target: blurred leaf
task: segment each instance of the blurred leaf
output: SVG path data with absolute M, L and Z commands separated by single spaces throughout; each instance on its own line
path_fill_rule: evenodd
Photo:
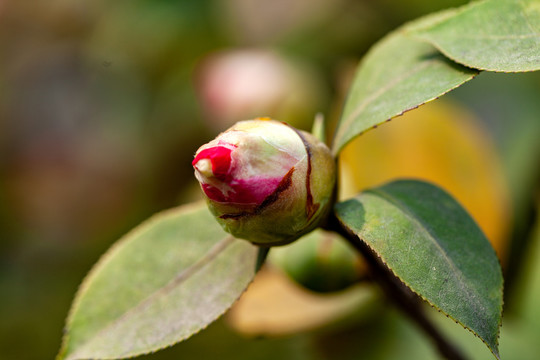
M 313 330 L 336 324 L 342 321 L 369 311 L 373 304 L 379 300 L 371 286 L 364 284 L 352 286 L 343 291 L 324 294 L 314 293 L 301 287 L 276 268 L 266 266 L 258 275 L 253 283 L 246 292 L 227 314 L 227 319 L 233 328 L 244 334 L 252 336 L 279 336 L 290 335 Z
M 334 138 L 333 151 L 335 155 L 353 138 L 390 119 L 440 96 L 455 88 L 474 77 L 477 72 L 451 62 L 430 45 L 418 40 L 406 36 L 402 30 L 390 34 L 373 47 L 363 60 L 359 66 Z M 410 23 L 408 27 L 417 26 L 435 21 L 447 16 L 445 12 L 418 20 L 419 23 Z
M 296 334 L 291 336 L 275 338 L 250 338 L 237 333 L 227 325 L 225 319 L 220 318 L 203 331 L 184 341 L 168 349 L 136 358 L 138 360 L 172 360 L 193 359 L 212 360 L 216 359 L 223 360 L 273 360 L 277 359 L 284 360 L 321 360 L 312 354 L 309 337 L 304 334 Z
M 540 212 L 537 211 L 540 209 L 540 196 L 536 201 L 536 206 L 537 212 L 536 214 L 534 230 L 527 248 L 527 252 L 521 260 L 525 263 L 523 276 L 519 279 L 520 281 L 518 289 L 519 290 L 518 307 L 518 312 L 523 321 L 527 323 L 537 335 L 540 331 L 540 309 L 538 305 L 538 300 L 540 296 Z
M 254 276 L 257 248 L 245 241 L 237 240 L 225 233 L 212 217 L 205 205 L 199 204 L 177 208 L 157 215 L 134 230 L 109 250 L 94 268 L 81 287 L 72 308 L 67 324 L 67 332 L 59 358 L 74 359 L 124 358 L 154 351 L 183 340 L 204 328 L 225 312 L 245 289 Z
M 537 360 L 540 352 L 540 345 L 538 341 L 538 329 L 530 326 L 526 318 L 520 319 L 508 314 L 505 308 L 505 315 L 502 323 L 499 341 L 499 347 L 501 358 L 505 360 Z M 453 342 L 467 355 L 467 359 L 482 360 L 488 360 L 493 359 L 493 355 L 478 338 L 472 337 L 453 321 L 443 316 L 434 310 L 428 313 L 431 319 L 444 333 Z M 538 299 L 536 296 L 533 303 L 537 308 Z
M 416 29 L 415 33 L 432 44 L 449 58 L 466 66 L 483 70 L 509 72 L 540 70 L 540 2 L 536 0 L 487 0 L 465 6 L 454 15 L 444 20 L 421 29 Z
M 502 309 L 502 274 L 496 255 L 482 232 L 461 206 L 446 193 L 431 184 L 410 180 L 394 182 L 362 193 L 354 199 L 336 205 L 337 216 L 342 223 L 368 245 L 393 272 L 410 288 L 433 306 L 461 324 L 481 338 L 497 358 L 499 358 L 497 341 Z
M 277 247 L 272 250 L 269 257 L 270 262 L 276 265 L 295 281 L 307 289 L 318 292 L 334 292 L 347 288 L 359 281 L 365 270 L 358 254 L 342 237 L 333 232 L 329 232 L 318 229 L 308 234 L 300 239 L 286 246 Z
M 529 252 L 527 248 L 530 241 L 530 233 L 533 220 L 534 197 L 536 185 L 540 183 L 540 169 L 538 160 L 540 156 L 540 123 L 538 114 L 540 114 L 540 103 L 537 98 L 540 91 L 540 71 L 523 73 L 505 73 L 483 72 L 474 81 L 452 93 L 449 98 L 461 102 L 478 115 L 478 119 L 484 122 L 495 141 L 505 176 L 510 201 L 507 207 L 509 217 L 504 221 L 511 224 L 511 232 L 507 234 L 506 239 L 501 245 L 502 263 L 504 271 L 505 289 L 505 316 L 520 309 L 515 300 L 516 291 L 515 284 L 522 275 L 524 266 L 523 255 Z M 488 200 L 486 206 L 491 206 Z M 458 197 L 465 205 L 465 201 Z
M 523 322 L 508 316 L 505 311 L 505 316 L 503 320 L 499 341 L 499 346 L 501 358 L 505 360 L 537 360 L 540 349 L 538 341 L 538 331 L 529 327 Z M 493 355 L 479 339 L 471 336 L 452 320 L 445 317 L 433 310 L 429 314 L 431 319 L 444 333 L 451 340 L 461 349 L 468 359 L 481 360 L 488 360 L 493 359 Z
M 395 308 L 386 306 L 384 302 L 378 301 L 380 307 L 371 308 L 367 318 L 360 322 L 356 322 L 347 327 L 322 334 L 313 340 L 322 360 L 357 360 L 361 359 L 372 360 L 401 360 L 405 359 L 426 360 L 441 360 L 440 355 L 419 327 Z
M 382 125 L 375 131 L 371 131 L 352 141 L 340 154 L 341 188 L 341 199 L 347 199 L 366 189 L 400 178 L 414 178 L 434 183 L 449 192 L 471 215 L 479 225 L 494 247 L 503 263 L 508 255 L 506 251 L 512 211 L 508 186 L 505 181 L 504 174 L 497 151 L 488 130 L 475 115 L 456 103 L 447 102 L 445 98 L 427 104 L 418 109 L 406 113 L 399 120 Z M 480 80 L 475 79 L 474 86 Z

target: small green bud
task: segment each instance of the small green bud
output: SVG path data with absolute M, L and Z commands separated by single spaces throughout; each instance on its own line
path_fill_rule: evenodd
M 196 176 L 207 199 L 210 209 L 224 229 L 236 237 L 245 239 L 259 245 L 269 246 L 286 244 L 291 242 L 320 225 L 326 218 L 332 205 L 332 200 L 336 178 L 335 162 L 327 146 L 308 133 L 296 129 L 284 123 L 273 120 L 260 118 L 253 120 L 241 121 L 198 150 L 193 161 Z
M 289 245 L 271 250 L 269 257 L 269 262 L 281 269 L 291 278 L 299 284 L 308 289 L 317 292 L 331 292 L 343 290 L 357 283 L 366 272 L 362 262 L 357 253 L 347 242 L 336 233 L 317 230 L 305 236 L 302 240 Z

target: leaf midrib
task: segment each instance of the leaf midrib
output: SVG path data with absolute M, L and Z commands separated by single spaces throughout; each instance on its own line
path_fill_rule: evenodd
M 405 216 L 411 220 L 415 225 L 418 228 L 424 233 L 425 233 L 435 246 L 442 254 L 445 261 L 450 267 L 452 271 L 458 280 L 460 287 L 464 290 L 472 304 L 474 304 L 475 312 L 484 314 L 484 312 L 479 310 L 485 307 L 477 299 L 482 298 L 475 289 L 470 287 L 463 274 L 455 265 L 451 258 L 448 257 L 446 252 L 437 241 L 435 236 L 431 232 L 429 227 L 424 224 L 421 220 L 414 216 L 414 215 L 407 205 L 390 194 L 379 189 L 372 189 L 368 192 L 376 194 L 389 203 L 401 210 Z M 438 308 L 434 303 L 433 305 Z
M 146 308 L 157 298 L 165 295 L 181 284 L 190 277 L 202 269 L 230 245 L 235 239 L 234 237 L 229 235 L 224 238 L 211 247 L 203 257 L 185 269 L 181 271 L 171 280 L 166 284 L 158 288 L 151 294 L 142 300 L 136 305 L 126 310 L 125 312 L 109 323 L 103 328 L 79 344 L 79 349 L 65 358 L 67 359 L 76 359 L 79 352 L 95 339 L 100 337 L 104 333 L 113 327 L 122 322 L 133 313 Z
M 462 34 L 451 36 L 451 38 L 456 39 L 467 39 L 506 40 L 521 39 L 540 38 L 540 34 L 537 29 L 533 27 L 529 20 L 529 18 L 525 12 L 526 5 L 524 4 L 522 0 L 518 0 L 516 5 L 519 7 L 519 12 L 524 22 L 532 33 L 517 35 L 471 35 L 469 36 Z M 470 6 L 469 8 L 465 9 L 460 13 L 458 13 L 448 19 L 445 20 L 438 24 L 431 26 L 431 29 L 434 29 L 442 24 L 447 23 L 452 20 L 459 17 L 463 13 L 469 10 L 475 6 Z M 481 6 L 483 5 L 480 1 L 477 5 Z
M 429 60 L 421 63 L 417 65 L 411 69 L 407 72 L 387 83 L 383 86 L 378 89 L 371 95 L 366 98 L 356 107 L 352 111 L 343 122 L 340 126 L 337 134 L 336 135 L 336 143 L 340 142 L 343 137 L 348 131 L 351 125 L 353 120 L 359 116 L 367 107 L 369 105 L 382 96 L 386 92 L 395 87 L 400 83 L 407 79 L 407 78 L 411 77 L 429 65 L 435 62 L 435 60 Z

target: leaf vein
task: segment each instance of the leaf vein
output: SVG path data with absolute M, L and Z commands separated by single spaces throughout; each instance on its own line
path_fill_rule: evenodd
M 525 12 L 524 11 L 525 7 L 526 7 L 522 0 L 518 0 L 518 1 L 520 5 L 520 13 L 523 18 L 525 22 L 529 28 L 537 37 L 540 36 L 540 34 L 532 25 L 529 20 L 529 18 Z
M 167 294 L 191 276 L 200 270 L 230 245 L 236 239 L 232 236 L 227 236 L 212 246 L 204 256 L 187 268 L 179 272 L 176 277 L 161 287 L 157 289 L 151 294 L 142 300 L 136 305 L 127 310 L 106 326 L 90 337 L 86 341 L 80 345 L 79 350 L 74 352 L 69 358 L 73 359 L 77 358 L 77 353 L 81 352 L 82 349 L 94 339 L 99 337 L 107 331 L 123 321 L 130 315 L 138 311 L 143 310 L 149 306 L 154 299 Z
M 481 297 L 474 288 L 469 287 L 467 282 L 462 273 L 456 266 L 454 262 L 448 256 L 444 248 L 438 243 L 436 238 L 429 229 L 429 227 L 420 220 L 414 216 L 408 206 L 388 193 L 381 190 L 372 189 L 368 191 L 378 195 L 388 202 L 402 210 L 403 212 L 415 225 L 421 231 L 425 233 L 442 255 L 442 257 L 449 266 L 456 277 L 461 288 L 465 293 L 471 302 L 475 304 L 474 306 L 477 313 L 483 313 L 484 306 L 478 301 Z
M 337 134 L 336 139 L 340 139 L 348 130 L 353 120 L 361 114 L 367 107 L 369 105 L 386 92 L 396 86 L 401 82 L 414 75 L 425 68 L 430 64 L 435 62 L 435 60 L 429 60 L 419 64 L 411 69 L 400 76 L 394 79 L 380 88 L 369 96 L 365 98 L 343 122 L 340 126 Z

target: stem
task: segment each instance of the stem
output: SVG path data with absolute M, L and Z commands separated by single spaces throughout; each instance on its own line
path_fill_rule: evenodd
M 329 230 L 336 231 L 346 239 L 365 259 L 371 271 L 372 276 L 382 289 L 385 294 L 394 304 L 398 308 L 403 312 L 421 328 L 427 336 L 431 338 L 441 355 L 448 360 L 467 360 L 467 357 L 441 333 L 426 315 L 423 308 L 422 299 L 416 294 L 401 282 L 368 246 L 355 235 L 343 227 L 334 216 L 328 225 Z
M 260 247 L 258 248 L 257 259 L 255 269 L 256 272 L 258 272 L 264 263 L 270 250 L 270 247 Z

